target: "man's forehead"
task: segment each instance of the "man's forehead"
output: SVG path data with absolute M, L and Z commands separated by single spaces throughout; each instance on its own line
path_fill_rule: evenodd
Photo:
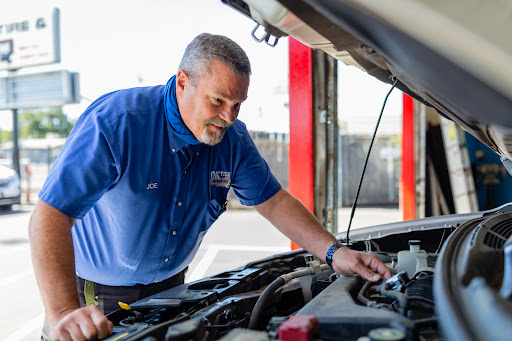
M 250 78 L 247 76 L 238 75 L 231 70 L 229 70 L 231 72 L 226 72 L 227 70 L 211 69 L 209 75 L 205 77 L 205 81 L 207 82 L 208 92 L 216 97 L 217 97 L 238 102 L 246 100 Z

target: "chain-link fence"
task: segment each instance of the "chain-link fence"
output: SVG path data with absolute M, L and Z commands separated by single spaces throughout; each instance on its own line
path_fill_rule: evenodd
M 375 141 L 360 194 L 359 203 L 363 205 L 398 205 L 400 166 L 400 154 L 399 137 L 379 137 Z M 20 151 L 22 190 L 24 194 L 22 200 L 29 200 L 34 201 L 64 143 L 65 139 L 58 139 L 50 142 L 46 140 L 32 141 L 23 141 Z M 348 135 L 342 135 L 339 140 L 340 144 L 339 157 L 340 162 L 338 175 L 339 179 L 338 201 L 343 207 L 352 206 L 367 150 L 371 139 L 367 137 Z M 261 155 L 265 159 L 274 175 L 285 189 L 288 189 L 288 165 L 289 135 L 283 133 L 249 132 Z M 0 164 L 11 167 L 12 149 L 8 146 L 3 146 L 0 150 Z M 230 208 L 238 208 L 242 207 L 231 190 L 228 196 Z
M 34 146 L 30 142 L 28 146 L 20 148 L 20 172 L 21 188 L 23 193 L 22 198 L 22 202 L 35 202 L 37 195 L 41 189 L 48 174 L 54 162 L 62 147 L 64 139 L 58 143 L 46 144 L 41 140 L 39 146 Z M 0 148 L 0 164 L 12 168 L 12 148 L 8 147 Z
M 288 189 L 288 161 L 289 139 L 289 135 L 284 133 L 253 132 L 249 132 L 260 154 L 264 158 L 272 172 L 283 188 Z M 240 203 L 232 191 L 230 191 L 228 195 L 229 204 L 228 208 L 245 208 Z
M 274 175 L 284 188 L 288 190 L 288 161 L 289 139 L 289 135 L 282 133 L 251 132 L 250 132 L 251 136 L 261 155 L 266 161 Z
M 21 171 L 21 179 L 23 195 L 22 200 L 27 200 L 35 202 L 37 195 L 41 189 L 48 174 L 66 139 L 51 140 L 41 139 L 39 140 L 24 140 L 20 149 Z M 288 189 L 288 134 L 278 133 L 256 132 L 249 132 L 254 141 L 260 153 L 267 162 L 274 175 L 284 188 Z M 0 148 L 0 164 L 7 166 L 12 168 L 12 148 L 7 144 Z M 241 207 L 231 190 L 229 196 L 231 208 L 237 208 Z
M 399 199 L 400 160 L 401 150 L 399 137 L 386 136 L 384 137 L 377 137 L 374 142 L 362 185 L 358 201 L 358 205 L 398 205 Z M 340 151 L 339 158 L 340 162 L 339 173 L 339 201 L 343 207 L 347 207 L 353 204 L 367 152 L 371 141 L 371 137 L 367 137 L 350 135 L 340 136 Z

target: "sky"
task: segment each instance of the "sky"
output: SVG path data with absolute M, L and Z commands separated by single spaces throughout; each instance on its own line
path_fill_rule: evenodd
M 69 0 L 0 0 L 1 9 L 9 8 L 9 15 L 18 15 L 22 18 L 28 10 L 36 12 L 46 8 L 59 7 L 61 23 L 61 63 L 39 67 L 29 67 L 22 69 L 19 73 L 28 73 L 55 70 L 67 70 L 80 73 L 81 104 L 65 105 L 63 111 L 72 118 L 77 118 L 93 100 L 105 93 L 124 88 L 165 84 L 170 77 L 175 74 L 186 45 L 196 36 L 203 32 L 225 35 L 237 42 L 246 52 L 252 64 L 252 74 L 248 100 L 242 106 L 239 118 L 247 124 L 249 130 L 287 132 L 289 122 L 287 106 L 288 64 L 288 38 L 282 38 L 274 48 L 255 41 L 250 34 L 256 23 L 217 0 L 139 0 L 91 0 L 87 1 Z M 351 131 L 363 133 L 374 130 L 368 128 L 368 120 L 376 119 L 389 85 L 383 84 L 354 68 L 340 65 L 339 84 L 340 100 L 339 105 L 340 119 Z M 383 131 L 392 130 L 398 132 L 401 112 L 401 97 L 398 90 L 390 98 L 382 123 Z M 0 129 L 11 129 L 11 111 L 0 111 Z M 0 78 L 8 73 L 0 71 Z

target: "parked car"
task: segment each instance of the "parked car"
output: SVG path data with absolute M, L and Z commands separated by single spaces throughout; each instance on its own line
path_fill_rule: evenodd
M 18 174 L 13 169 L 0 165 L 0 209 L 9 209 L 14 204 L 20 204 L 21 192 L 20 182 L 20 178 Z
M 365 282 L 359 277 L 346 277 L 335 274 L 329 267 L 301 249 L 250 263 L 246 266 L 167 290 L 131 305 L 131 310 L 119 310 L 109 315 L 115 326 L 115 334 L 110 340 L 292 340 L 509 340 L 512 334 L 512 203 L 489 211 L 443 216 L 370 227 L 352 231 L 351 248 L 377 255 L 394 273 L 392 279 L 382 283 Z M 312 47 L 321 49 L 343 62 L 354 65 L 384 82 L 391 83 L 398 79 L 397 87 L 454 121 L 500 155 L 510 172 L 512 153 L 512 7 L 508 2 L 495 0 L 481 1 L 451 1 L 259 0 L 222 0 L 258 23 L 275 36 L 290 35 Z M 337 237 L 343 241 L 347 236 L 342 232 Z

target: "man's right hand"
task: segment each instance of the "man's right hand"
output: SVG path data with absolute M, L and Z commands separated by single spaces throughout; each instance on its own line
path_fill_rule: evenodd
M 53 325 L 50 334 L 52 339 L 61 341 L 76 340 L 82 341 L 85 340 L 104 339 L 112 334 L 113 324 L 99 309 L 93 306 L 89 306 L 81 308 L 62 312 L 58 318 L 57 316 L 58 321 Z

